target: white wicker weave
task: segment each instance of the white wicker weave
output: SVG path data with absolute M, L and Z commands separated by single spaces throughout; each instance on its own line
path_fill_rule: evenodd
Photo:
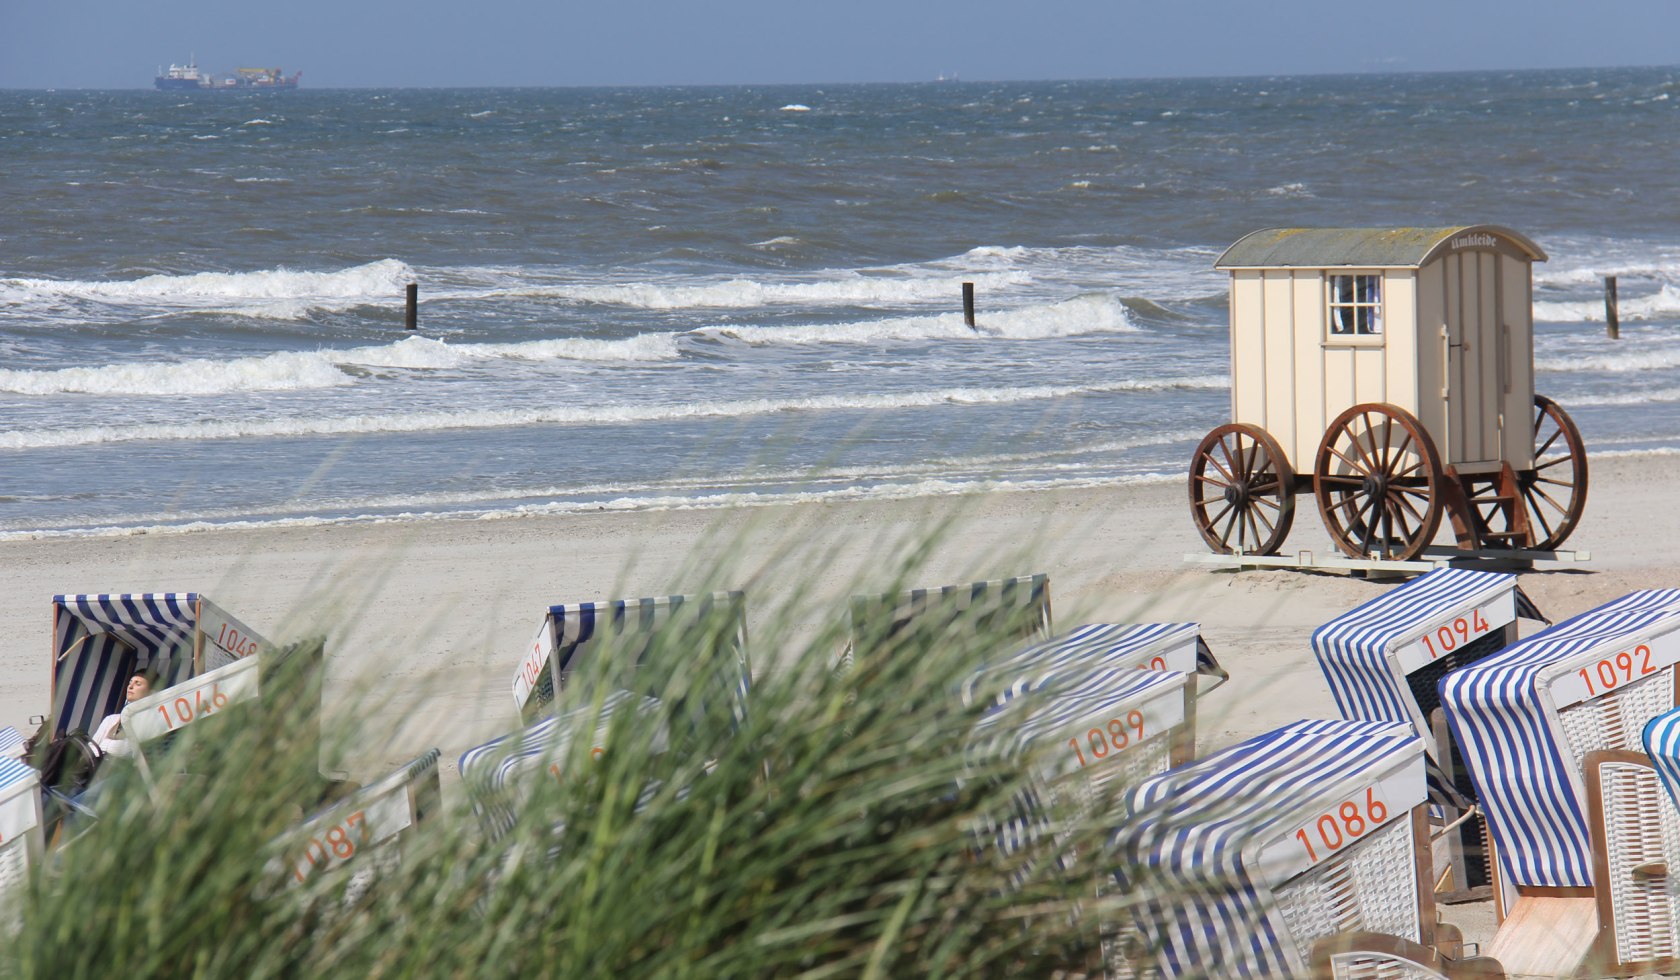
M 1372 951 L 1351 951 L 1333 955 L 1330 959 L 1333 980 L 1448 980 L 1446 975 L 1414 961 L 1394 954 Z
M 1274 895 L 1290 929 L 1290 937 L 1305 961 L 1317 940 L 1339 933 L 1365 930 L 1418 941 L 1421 931 L 1413 822 L 1404 819 L 1395 821 L 1343 853 L 1277 888 Z
M 1661 670 L 1623 687 L 1558 710 L 1558 718 L 1578 772 L 1588 751 L 1642 751 L 1641 736 L 1646 723 L 1675 706 L 1673 670 Z
M 5 904 L 23 885 L 28 873 L 30 858 L 27 837 L 19 837 L 0 845 L 0 905 Z
M 1598 802 L 1600 824 L 1595 829 L 1595 885 L 1601 911 L 1601 941 L 1613 953 L 1616 965 L 1666 965 L 1680 958 L 1680 905 L 1672 891 L 1673 871 L 1680 871 L 1680 815 L 1667 798 L 1651 763 L 1636 757 L 1608 756 L 1592 758 L 1585 776 L 1594 783 L 1590 797 Z
M 22 908 L 20 900 L 31 866 L 40 860 L 44 847 L 42 812 L 38 773 L 23 763 L 9 758 L 0 761 L 0 929 L 11 930 L 20 925 Z

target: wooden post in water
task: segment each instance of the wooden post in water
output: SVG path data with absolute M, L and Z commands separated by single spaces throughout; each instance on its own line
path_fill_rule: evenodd
M 417 329 L 417 299 L 418 287 L 417 283 L 411 282 L 406 285 L 406 299 L 405 328 L 411 331 Z
M 970 282 L 962 282 L 964 320 L 968 327 L 976 329 L 975 313 L 974 284 Z
M 1617 287 L 1617 280 L 1615 276 L 1605 276 L 1604 280 L 1605 284 L 1605 304 L 1607 324 L 1607 334 L 1610 339 L 1619 339 L 1619 325 Z

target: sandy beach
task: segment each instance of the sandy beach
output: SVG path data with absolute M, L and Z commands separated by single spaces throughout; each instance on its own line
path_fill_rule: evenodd
M 1210 750 L 1303 717 L 1334 717 L 1334 706 L 1307 644 L 1312 628 L 1393 586 L 1393 582 L 1287 570 L 1228 572 L 1185 563 L 1184 555 L 1203 551 L 1177 483 L 1094 490 L 994 494 L 958 498 L 481 520 L 438 520 L 0 542 L 0 579 L 10 600 L 0 614 L 0 665 L 11 680 L 0 694 L 0 722 L 21 727 L 48 706 L 50 599 L 55 592 L 202 591 L 272 640 L 325 630 L 329 636 L 330 708 L 363 716 L 372 735 L 345 767 L 366 776 L 432 745 L 441 746 L 448 770 L 461 751 L 515 726 L 509 684 L 547 603 L 731 588 L 747 590 L 751 654 L 758 667 L 803 650 L 852 593 L 882 587 L 902 548 L 935 534 L 918 585 L 941 585 L 1009 574 L 1049 573 L 1058 632 L 1087 622 L 1196 621 L 1233 680 L 1202 703 L 1198 745 Z M 1589 563 L 1545 565 L 1522 575 L 1523 588 L 1556 620 L 1639 588 L 1680 584 L 1677 529 L 1663 489 L 1680 476 L 1680 457 L 1632 456 L 1594 460 L 1589 506 L 1569 546 L 1592 552 Z M 1287 548 L 1332 551 L 1311 500 L 1303 500 Z M 375 704 L 346 696 L 366 683 L 378 693 Z
M 852 592 L 882 587 L 901 550 L 934 535 L 918 584 L 935 585 L 1038 571 L 1049 573 L 1058 631 L 1088 622 L 1195 621 L 1233 678 L 1199 705 L 1198 750 L 1208 751 L 1301 718 L 1335 717 L 1335 708 L 1308 646 L 1312 628 L 1393 586 L 1394 581 L 1288 570 L 1229 572 L 1184 562 L 1184 555 L 1201 551 L 1179 484 L 1065 492 L 1001 493 L 968 498 L 487 520 L 436 520 L 0 543 L 0 575 L 10 601 L 0 613 L 0 663 L 11 680 L 0 695 L 0 721 L 22 727 L 48 704 L 49 597 L 58 592 L 201 591 L 275 641 L 325 629 L 329 635 L 329 710 L 363 720 L 367 737 L 341 765 L 359 779 L 377 775 L 434 745 L 442 748 L 447 787 L 461 751 L 517 727 L 509 688 L 516 664 L 547 603 L 730 587 L 747 590 L 752 657 L 757 668 L 806 650 Z M 1592 552 L 1590 563 L 1546 566 L 1522 574 L 1522 586 L 1548 615 L 1559 620 L 1638 588 L 1680 584 L 1676 526 L 1665 489 L 1680 476 L 1680 457 L 1631 455 L 1594 461 L 1589 507 L 1570 545 Z M 1482 902 L 1442 910 L 1474 942 L 1492 938 L 1492 905 Z M 1331 551 L 1311 501 L 1303 501 L 1288 548 Z

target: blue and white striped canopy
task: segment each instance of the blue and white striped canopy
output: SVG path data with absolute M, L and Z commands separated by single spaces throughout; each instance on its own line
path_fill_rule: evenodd
M 744 593 L 739 590 L 698 595 L 678 595 L 552 605 L 546 613 L 533 654 L 541 663 L 533 663 L 535 682 L 516 677 L 513 693 L 523 719 L 532 719 L 554 702 L 557 690 L 564 688 L 569 675 L 586 667 L 590 657 L 612 654 L 638 664 L 658 640 L 682 643 L 686 631 L 696 631 L 694 655 L 715 658 L 715 671 L 700 683 L 719 688 L 736 718 L 745 718 L 745 704 L 750 685 Z M 727 646 L 714 650 L 698 648 L 721 639 Z M 665 698 L 667 692 L 649 690 L 642 693 Z
M 1538 887 L 1585 887 L 1593 882 L 1583 774 L 1563 734 L 1560 708 L 1618 692 L 1619 682 L 1592 687 L 1600 658 L 1614 665 L 1619 654 L 1680 628 L 1680 589 L 1637 591 L 1549 628 L 1493 656 L 1447 674 L 1440 683 L 1441 700 L 1475 786 L 1508 880 L 1515 885 Z M 1595 732 L 1605 747 L 1637 750 L 1636 735 L 1666 705 L 1643 717 L 1631 708 L 1621 714 L 1622 737 L 1608 731 Z M 1680 656 L 1679 635 L 1661 647 L 1652 674 L 1669 669 Z M 1630 655 L 1629 683 L 1644 678 L 1643 664 Z M 1665 650 L 1673 656 L 1661 664 Z
M 92 732 L 103 718 L 121 708 L 128 679 L 137 670 L 153 670 L 159 675 L 158 690 L 190 677 L 193 669 L 193 636 L 198 617 L 199 596 L 195 592 L 103 595 L 59 595 L 54 597 L 53 719 L 55 735 L 80 728 Z
M 1646 725 L 1642 737 L 1644 748 L 1651 758 L 1658 777 L 1676 806 L 1680 808 L 1680 708 L 1675 708 L 1656 717 Z
M 521 731 L 506 735 L 467 751 L 459 759 L 458 770 L 473 807 L 490 839 L 496 840 L 513 828 L 534 780 L 540 779 L 550 765 L 567 763 L 573 737 L 594 717 L 594 705 L 585 705 L 548 718 Z M 592 735 L 598 745 L 606 739 L 614 713 L 632 708 L 663 723 L 660 701 L 621 690 L 608 693 L 603 699 Z M 662 727 L 654 736 L 655 748 L 662 747 L 666 737 Z
M 20 760 L 8 758 L 0 758 L 0 790 L 26 780 L 38 778 L 38 773 L 31 767 Z
M 847 668 L 863 644 L 885 642 L 929 615 L 960 621 L 966 619 L 968 628 L 986 631 L 986 637 L 1001 649 L 1012 649 L 1023 641 L 1049 637 L 1052 629 L 1048 575 L 1041 574 L 889 593 L 853 595 L 849 602 L 851 644 L 841 659 Z
M 1138 784 L 1126 795 L 1128 818 L 1113 836 L 1116 879 L 1123 890 L 1142 901 L 1140 924 L 1159 951 L 1159 964 L 1165 976 L 1272 976 L 1297 974 L 1304 969 L 1273 893 L 1279 887 L 1332 855 L 1307 851 L 1296 837 L 1315 827 L 1315 821 L 1352 801 L 1359 807 L 1364 835 L 1408 816 L 1426 798 L 1423 743 L 1410 728 L 1377 721 L 1302 722 L 1259 736 Z
M 1183 690 L 1190 682 L 1190 676 L 1174 671 L 1125 668 L 1108 671 L 1072 689 L 1056 686 L 1054 694 L 1044 688 L 1029 694 L 1021 690 L 1006 691 L 976 724 L 969 738 L 968 757 L 972 765 L 984 767 L 1006 760 L 1013 767 L 1024 762 L 1035 767 L 1034 787 L 1023 791 L 1015 802 L 1015 811 L 999 820 L 986 832 L 1004 853 L 1012 853 L 1049 833 L 1051 815 L 1045 811 L 1037 794 L 1045 782 L 1065 776 L 1088 763 L 1095 766 L 1114 765 L 1131 746 L 1087 760 L 1088 745 L 1078 749 L 1077 763 L 1071 762 L 1065 745 L 1068 738 L 1085 739 L 1092 726 L 1103 727 L 1112 718 L 1127 724 L 1130 712 L 1138 711 L 1139 725 L 1147 728 L 1140 740 L 1169 734 L 1187 722 Z
M 1422 646 L 1422 636 L 1454 618 L 1512 595 L 1515 607 L 1502 603 L 1505 613 L 1542 618 L 1517 585 L 1516 575 L 1444 567 L 1418 577 L 1331 620 L 1314 631 L 1310 642 L 1343 719 L 1379 720 L 1420 726 L 1420 735 L 1428 720 L 1416 717 L 1417 706 L 1405 684 L 1406 666 L 1396 662 L 1403 650 L 1413 648 L 1431 660 L 1447 651 Z
M 26 737 L 14 727 L 7 726 L 0 729 L 0 757 L 11 758 L 19 757 L 24 754 L 24 745 L 26 741 Z
M 1090 676 L 1090 682 L 1071 689 L 1056 685 L 1053 690 L 1041 690 L 1027 697 L 1024 689 L 1007 690 L 976 724 L 971 737 L 971 752 L 983 756 L 1023 757 L 1030 754 L 1034 744 L 1047 737 L 1054 738 L 1079 720 L 1101 715 L 1123 718 L 1130 708 L 1164 698 L 1179 698 L 1190 677 L 1176 671 L 1140 670 L 1128 667 Z M 1065 734 L 1055 740 L 1065 741 Z
M 1161 624 L 1090 624 L 1042 643 L 1035 644 L 986 665 L 963 685 L 963 702 L 968 705 L 984 692 L 995 691 L 1000 702 L 1027 692 L 1048 689 L 1053 693 L 1108 683 L 1107 677 L 1117 671 L 1129 672 L 1141 669 L 1168 670 L 1224 676 L 1200 634 L 1199 623 L 1165 623 Z

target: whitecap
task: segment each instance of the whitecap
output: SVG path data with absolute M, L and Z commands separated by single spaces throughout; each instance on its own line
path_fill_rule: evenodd
M 1104 333 L 1128 333 L 1140 331 L 1122 302 L 1107 294 L 1087 294 L 1057 303 L 979 314 L 976 327 L 968 327 L 960 313 L 890 318 L 850 322 L 785 326 L 713 326 L 696 329 L 696 334 L 726 337 L 753 345 L 874 344 L 891 341 L 989 338 L 1013 340 L 1031 340 Z
M 193 359 L 170 363 L 127 363 L 48 370 L 0 370 L 0 391 L 29 395 L 76 394 L 139 396 L 204 396 L 246 392 L 320 389 L 355 384 L 355 379 L 344 368 L 432 370 L 451 369 L 498 359 L 531 361 L 646 362 L 672 360 L 681 356 L 675 333 L 646 334 L 619 340 L 568 338 L 499 344 L 453 344 L 413 335 L 389 344 L 337 350 L 285 351 L 258 356 L 223 359 Z
M 1085 394 L 1228 388 L 1228 378 L 1218 376 L 1130 380 L 1092 386 L 1027 386 L 996 388 L 963 387 L 883 394 L 746 399 L 657 405 L 640 404 L 564 405 L 517 409 L 477 409 L 291 418 L 205 419 L 172 423 L 88 426 L 52 429 L 0 430 L 0 450 L 80 446 L 153 440 L 191 440 L 431 432 L 471 429 L 559 425 L 613 424 L 705 418 L 743 418 L 783 413 L 891 410 L 949 405 L 970 406 L 997 405 L 1066 398 Z
M 403 295 L 406 284 L 416 278 L 413 269 L 398 260 L 385 259 L 345 269 L 323 272 L 277 269 L 238 273 L 209 272 L 183 275 L 155 275 L 129 281 L 95 280 L 0 279 L 0 304 L 23 304 L 45 301 L 85 301 L 111 305 L 159 307 L 167 309 L 208 309 L 243 315 L 268 315 L 274 307 L 339 310 L 374 302 L 394 302 Z
M 780 304 L 820 306 L 852 305 L 856 306 L 891 305 L 960 297 L 960 280 L 922 276 L 848 274 L 826 280 L 810 282 L 770 282 L 737 278 L 696 285 L 653 283 L 591 284 L 518 287 L 500 290 L 490 294 L 564 299 L 645 309 L 747 309 Z M 1028 281 L 1023 273 L 1001 273 L 976 278 L 977 287 L 999 288 Z

